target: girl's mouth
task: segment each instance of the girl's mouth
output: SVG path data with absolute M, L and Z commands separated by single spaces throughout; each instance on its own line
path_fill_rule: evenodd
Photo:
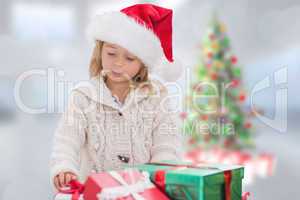
M 112 71 L 112 74 L 117 77 L 121 77 L 122 75 L 122 73 L 120 73 Z

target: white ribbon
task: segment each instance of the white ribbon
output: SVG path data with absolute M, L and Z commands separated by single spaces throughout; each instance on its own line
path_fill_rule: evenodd
M 71 200 L 72 198 L 72 194 L 64 194 L 58 193 L 57 195 L 56 193 L 54 200 Z M 85 200 L 83 198 L 83 194 L 82 196 L 81 194 L 79 200 Z
M 135 200 L 146 200 L 138 193 L 143 192 L 147 189 L 149 189 L 155 187 L 153 183 L 150 180 L 150 176 L 148 172 L 142 172 L 143 176 L 143 178 L 134 184 L 128 185 L 127 183 L 119 173 L 115 171 L 112 171 L 108 172 L 111 176 L 121 184 L 121 186 L 114 187 L 110 188 L 104 188 L 97 196 L 99 200 L 113 200 L 118 198 L 125 197 L 132 195 Z

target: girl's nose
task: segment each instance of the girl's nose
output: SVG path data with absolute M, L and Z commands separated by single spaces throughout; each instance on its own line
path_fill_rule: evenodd
M 121 67 L 124 65 L 124 59 L 120 56 L 119 55 L 115 63 L 116 66 Z

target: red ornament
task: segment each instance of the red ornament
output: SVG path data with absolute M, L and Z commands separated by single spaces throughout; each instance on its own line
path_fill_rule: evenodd
M 249 122 L 246 122 L 244 125 L 244 126 L 246 129 L 250 129 L 252 126 L 253 125 Z
M 234 143 L 232 139 L 225 139 L 224 142 L 224 147 L 227 148 L 231 147 Z
M 195 144 L 196 143 L 196 139 L 194 138 L 190 138 L 188 142 L 190 144 Z
M 208 120 L 208 116 L 206 115 L 201 115 L 200 118 L 200 120 L 207 121 Z
M 231 85 L 233 87 L 237 87 L 240 83 L 241 82 L 237 79 L 233 79 L 235 80 L 232 80 Z
M 187 113 L 185 112 L 181 112 L 180 114 L 180 118 L 183 120 L 187 118 Z
M 239 101 L 243 102 L 243 100 L 244 102 L 246 98 L 245 94 L 240 94 L 239 97 Z
M 213 53 L 211 52 L 210 52 L 206 55 L 211 59 L 213 57 Z
M 231 62 L 232 64 L 236 64 L 237 62 L 237 57 L 236 56 L 232 56 L 231 58 Z
M 212 34 L 209 36 L 210 40 L 215 40 L 216 38 L 217 37 L 213 34 Z
M 216 73 L 212 73 L 211 76 L 212 81 L 213 80 L 217 80 L 218 76 Z

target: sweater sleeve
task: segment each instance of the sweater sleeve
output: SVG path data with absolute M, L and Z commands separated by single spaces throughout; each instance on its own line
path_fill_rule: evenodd
M 86 97 L 81 93 L 79 91 L 73 90 L 70 96 L 66 111 L 63 114 L 60 120 L 57 128 L 54 135 L 53 146 L 50 161 L 50 177 L 52 185 L 54 177 L 61 172 L 72 172 L 79 176 L 80 151 L 84 144 L 86 139 L 86 133 L 87 121 L 84 112 L 84 101 L 87 101 Z
M 178 117 L 177 119 L 178 114 L 172 110 L 169 99 L 166 92 L 160 99 L 156 111 L 156 116 L 154 120 L 154 124 L 152 134 L 152 142 L 153 140 L 151 151 L 151 162 L 157 162 L 165 160 L 181 160 L 183 152 L 183 139 L 182 135 L 180 131 L 180 125 Z

